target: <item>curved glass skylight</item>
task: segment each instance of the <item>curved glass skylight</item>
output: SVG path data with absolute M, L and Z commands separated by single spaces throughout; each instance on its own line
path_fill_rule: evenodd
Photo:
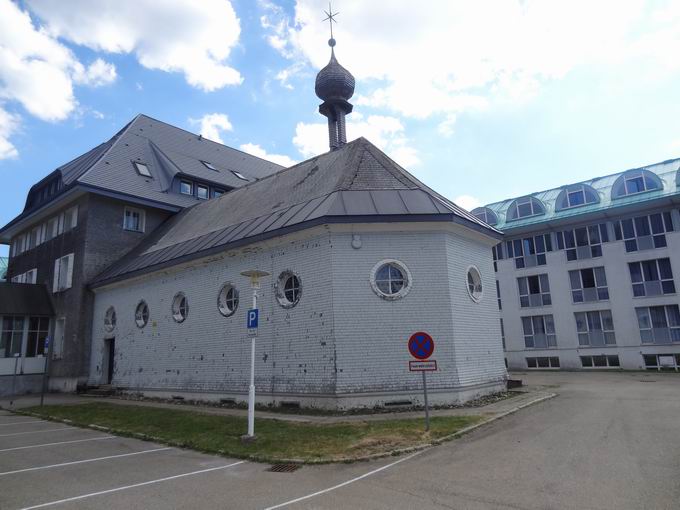
M 508 208 L 506 215 L 506 221 L 511 221 L 545 214 L 545 208 L 541 201 L 533 197 L 522 197 L 513 201 Z
M 630 195 L 663 189 L 663 184 L 660 178 L 655 174 L 648 170 L 640 169 L 642 170 L 631 170 L 624 173 L 617 178 L 612 187 L 611 196 L 612 199 L 622 198 Z
M 490 209 L 486 207 L 478 207 L 471 211 L 473 215 L 482 221 L 492 226 L 498 224 L 498 218 L 496 214 Z
M 566 209 L 577 207 L 589 204 L 598 203 L 600 200 L 597 191 L 589 185 L 585 184 L 577 184 L 575 185 L 567 186 L 563 188 L 557 197 L 555 203 L 555 211 L 560 211 Z

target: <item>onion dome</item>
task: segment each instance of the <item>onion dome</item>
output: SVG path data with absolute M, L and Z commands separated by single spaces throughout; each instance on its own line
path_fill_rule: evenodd
M 332 49 L 330 61 L 317 75 L 315 85 L 315 92 L 318 97 L 324 101 L 347 101 L 352 97 L 355 87 L 355 80 L 352 74 L 339 64 Z M 335 44 L 335 39 L 330 39 L 329 44 L 332 48 Z

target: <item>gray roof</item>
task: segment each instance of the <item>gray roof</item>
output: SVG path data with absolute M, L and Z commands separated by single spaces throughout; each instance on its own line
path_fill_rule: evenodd
M 191 196 L 168 192 L 175 176 L 183 176 L 227 189 L 243 186 L 247 182 L 237 177 L 232 171 L 237 171 L 252 181 L 265 177 L 284 168 L 279 165 L 212 141 L 179 128 L 140 114 L 110 139 L 68 163 L 59 167 L 31 188 L 22 214 L 10 222 L 3 230 L 45 205 L 52 202 L 68 189 L 78 185 L 111 193 L 125 195 L 178 208 L 194 205 L 198 199 Z M 46 203 L 37 203 L 34 199 L 43 185 L 55 179 L 59 179 L 61 186 L 60 192 Z M 153 178 L 147 178 L 139 175 L 132 161 L 140 161 L 147 165 Z M 218 171 L 207 168 L 201 161 L 210 162 Z
M 0 314 L 5 315 L 39 315 L 50 316 L 54 315 L 52 304 L 50 300 L 49 294 L 45 285 L 16 283 L 0 282 Z
M 221 197 L 184 210 L 170 220 L 129 255 L 103 272 L 94 282 L 96 286 L 227 249 L 322 223 L 346 222 L 417 221 L 452 221 L 499 239 L 500 232 L 484 223 L 421 183 L 363 137 L 353 142 L 230 192 Z

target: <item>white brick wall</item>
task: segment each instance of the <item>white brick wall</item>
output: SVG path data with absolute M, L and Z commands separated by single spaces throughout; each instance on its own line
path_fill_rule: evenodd
M 245 326 L 245 314 L 251 303 L 251 290 L 241 271 L 256 268 L 271 272 L 259 292 L 260 324 L 256 357 L 256 388 L 264 401 L 301 400 L 311 405 L 336 406 L 372 405 L 400 397 L 419 400 L 421 377 L 408 371 L 407 339 L 413 331 L 426 330 L 435 338 L 439 372 L 430 376 L 430 385 L 441 401 L 454 400 L 501 388 L 505 377 L 489 241 L 465 238 L 433 227 L 400 231 L 357 225 L 362 248 L 354 249 L 348 226 L 320 227 L 273 241 L 250 246 L 182 268 L 152 274 L 96 290 L 90 384 L 101 383 L 105 373 L 103 314 L 110 305 L 117 310 L 115 372 L 113 384 L 132 390 L 227 396 L 246 398 L 249 371 L 250 343 Z M 375 264 L 386 257 L 401 260 L 411 271 L 414 286 L 403 299 L 388 302 L 374 294 L 368 277 Z M 285 310 L 277 302 L 273 285 L 283 270 L 292 270 L 302 279 L 302 298 L 297 306 Z M 234 283 L 240 292 L 240 307 L 234 315 L 225 319 L 217 310 L 217 295 L 224 282 Z M 484 277 L 484 299 L 478 305 L 470 300 L 465 287 L 465 269 L 474 262 Z M 188 318 L 181 324 L 174 323 L 170 309 L 174 294 L 182 290 L 190 302 Z M 134 311 L 141 298 L 149 304 L 150 322 L 143 330 L 134 324 Z

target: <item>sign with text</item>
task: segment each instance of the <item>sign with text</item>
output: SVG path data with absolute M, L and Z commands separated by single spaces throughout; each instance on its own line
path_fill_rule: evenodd
M 436 360 L 427 360 L 425 361 L 409 361 L 409 370 L 413 372 L 414 371 L 420 371 L 424 372 L 429 371 L 437 371 L 437 364 Z

